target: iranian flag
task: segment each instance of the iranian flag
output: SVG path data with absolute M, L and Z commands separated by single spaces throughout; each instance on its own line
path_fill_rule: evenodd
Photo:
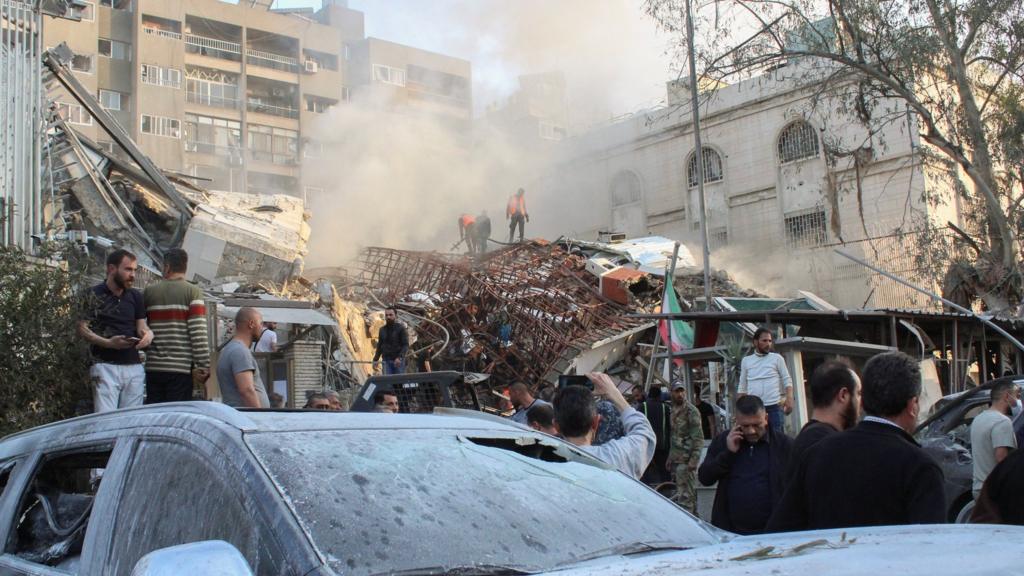
M 659 325 L 659 331 L 662 341 L 674 352 L 693 347 L 694 333 L 692 327 L 687 323 L 681 320 L 660 320 Z M 661 309 L 662 313 L 680 313 L 682 310 L 673 287 L 673 280 L 670 275 L 665 274 L 665 287 Z M 675 359 L 676 366 L 681 366 L 684 362 L 680 359 Z

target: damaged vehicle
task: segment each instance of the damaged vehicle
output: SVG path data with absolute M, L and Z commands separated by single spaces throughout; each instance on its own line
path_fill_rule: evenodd
M 0 562 L 0 574 L 91 574 L 149 576 L 173 574 L 271 575 L 480 574 L 674 574 L 697 570 L 712 574 L 858 574 L 877 569 L 896 574 L 1007 574 L 1020 564 L 1004 544 L 1024 538 L 1024 527 L 934 526 L 854 529 L 736 538 L 699 521 L 652 490 L 558 439 L 470 411 L 429 415 L 360 414 L 313 411 L 238 411 L 215 403 L 180 403 L 148 406 L 86 416 L 15 434 L 0 441 L 0 540 L 6 543 Z
M 915 434 L 919 443 L 943 469 L 947 502 L 947 514 L 949 522 L 964 523 L 968 521 L 974 504 L 972 491 L 973 477 L 973 465 L 970 427 L 975 417 L 989 407 L 991 389 L 996 383 L 1010 380 L 1019 387 L 1024 385 L 1024 375 L 1002 377 L 966 391 L 945 396 L 937 402 L 930 417 L 920 424 Z M 1013 417 L 1013 428 L 1018 440 L 1024 436 L 1024 412 L 1018 411 Z

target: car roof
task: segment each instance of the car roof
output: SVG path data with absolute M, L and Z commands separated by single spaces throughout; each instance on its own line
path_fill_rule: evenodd
M 148 405 L 82 416 L 52 423 L 13 434 L 0 439 L 0 458 L 10 445 L 36 441 L 54 435 L 64 436 L 69 433 L 150 426 L 167 426 L 186 429 L 217 428 L 228 431 L 251 432 L 274 432 L 304 430 L 430 429 L 461 429 L 523 432 L 522 427 L 469 411 L 448 411 L 444 414 L 398 414 L 335 412 L 316 410 L 240 410 L 216 402 L 192 401 Z

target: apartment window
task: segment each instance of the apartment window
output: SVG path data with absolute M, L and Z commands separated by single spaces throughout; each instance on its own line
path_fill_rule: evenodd
M 86 1 L 85 4 L 77 13 L 81 20 L 90 22 L 95 20 L 95 3 Z
M 181 71 L 174 68 L 163 68 L 153 65 L 143 64 L 141 67 L 141 81 L 146 84 L 176 88 L 180 88 L 181 80 Z
M 722 160 L 718 152 L 711 148 L 703 147 L 702 152 L 704 183 L 706 184 L 720 181 L 724 179 Z M 687 165 L 687 176 L 688 186 L 692 188 L 698 186 L 698 179 L 696 153 L 690 156 Z
M 118 92 L 100 89 L 98 94 L 100 105 L 107 110 L 118 111 L 122 111 L 122 102 L 123 94 Z
M 823 246 L 827 241 L 826 215 L 822 209 L 812 212 L 786 217 L 785 222 L 786 237 L 788 246 L 792 248 L 803 248 Z
M 320 158 L 323 153 L 323 146 L 321 142 L 307 141 L 303 147 L 303 156 L 306 158 Z
M 801 120 L 791 124 L 784 129 L 780 135 L 778 143 L 779 162 L 783 164 L 809 158 L 817 157 L 819 153 L 819 143 L 815 129 L 806 121 Z
M 141 132 L 147 134 L 171 138 L 180 138 L 180 120 L 172 118 L 148 115 L 141 115 Z
M 406 72 L 402 69 L 384 65 L 373 64 L 374 79 L 379 82 L 401 86 L 406 86 Z
M 93 71 L 93 55 L 74 54 L 71 61 L 71 68 L 76 71 L 91 74 Z
M 234 165 L 241 165 L 241 124 L 237 121 L 191 114 L 186 114 L 184 128 L 186 151 L 224 156 L 229 158 L 228 163 Z
M 57 109 L 60 116 L 69 124 L 89 126 L 93 125 L 93 120 L 90 114 L 81 106 L 77 104 L 72 104 L 61 102 L 57 102 Z
M 248 147 L 254 160 L 269 162 L 284 165 L 298 164 L 298 132 L 286 129 L 259 125 L 248 125 Z
M 228 73 L 210 70 L 194 68 L 188 68 L 186 72 L 186 95 L 189 102 L 218 107 L 234 109 L 238 108 L 239 100 L 239 90 L 236 76 Z
M 332 100 L 317 97 L 307 96 L 306 99 L 306 109 L 308 112 L 319 113 L 326 113 L 336 102 Z
M 546 122 L 540 122 L 538 125 L 539 136 L 543 139 L 559 141 L 562 140 L 566 137 L 566 130 L 562 127 Z
M 119 10 L 131 10 L 132 4 L 132 0 L 99 0 L 99 5 L 101 6 Z
M 109 39 L 100 38 L 98 41 L 98 55 L 113 59 L 129 61 L 131 58 L 131 44 Z

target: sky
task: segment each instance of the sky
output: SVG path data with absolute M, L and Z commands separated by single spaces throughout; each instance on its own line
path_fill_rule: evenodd
M 470 60 L 474 77 L 474 98 L 477 114 L 508 97 L 516 90 L 518 74 L 560 70 L 566 75 L 570 104 L 579 110 L 577 122 L 587 123 L 653 106 L 664 100 L 665 81 L 674 76 L 668 54 L 669 40 L 642 11 L 642 0 L 349 0 L 349 7 L 365 12 L 366 35 Z M 278 0 L 274 7 L 320 7 L 320 0 Z

